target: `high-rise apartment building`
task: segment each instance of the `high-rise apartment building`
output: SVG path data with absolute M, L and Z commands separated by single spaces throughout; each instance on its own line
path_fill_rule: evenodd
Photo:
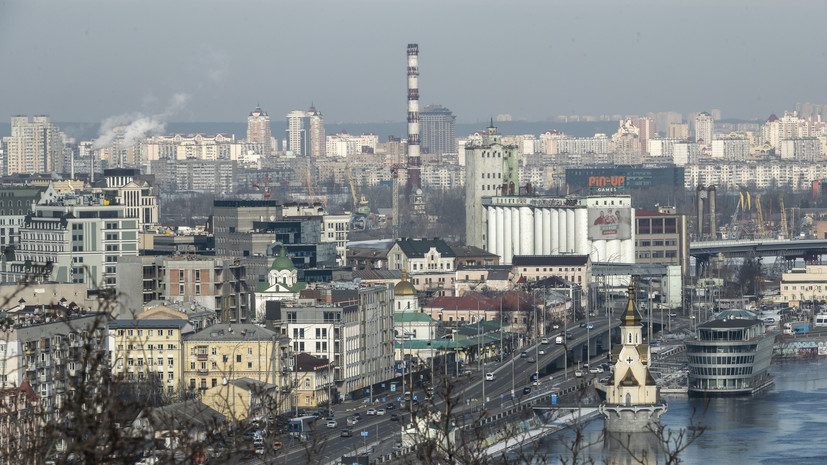
M 629 118 L 633 125 L 639 129 L 638 133 L 640 144 L 640 151 L 642 154 L 646 154 L 648 149 L 648 141 L 656 136 L 654 119 L 646 117 L 631 117 Z
M 434 154 L 453 153 L 457 153 L 457 148 L 455 132 L 455 116 L 449 109 L 439 105 L 429 105 L 422 110 L 419 114 L 419 122 L 421 134 L 421 149 L 422 153 Z
M 5 146 L 6 164 L 5 174 L 10 175 L 18 173 L 50 173 L 57 170 L 63 155 L 63 145 L 62 138 L 59 128 L 50 122 L 49 116 L 36 115 L 31 120 L 26 116 L 11 116 L 11 136 L 3 138 L 3 145 Z
M 316 110 L 312 105 L 308 111 L 297 110 L 293 111 L 287 115 L 287 149 L 297 156 L 321 157 L 325 155 L 326 143 L 323 115 Z
M 686 123 L 670 123 L 668 127 L 667 138 L 670 139 L 678 139 L 687 140 L 689 136 L 689 125 Z
M 266 156 L 272 155 L 273 149 L 271 141 L 271 132 L 269 115 L 258 106 L 255 110 L 249 114 L 248 118 L 247 137 L 247 141 L 253 143 L 260 144 L 262 150 L 262 154 Z
M 714 118 L 707 112 L 702 112 L 695 117 L 695 140 L 700 143 L 702 140 L 704 144 L 711 144 L 714 127 Z
M 466 145 L 465 150 L 466 175 L 465 179 L 466 235 L 466 244 L 482 248 L 486 245 L 486 233 L 483 226 L 485 212 L 482 202 L 483 197 L 519 194 L 519 170 L 518 163 L 519 157 L 517 145 L 503 145 L 502 137 L 492 123 L 483 135 L 481 142 Z

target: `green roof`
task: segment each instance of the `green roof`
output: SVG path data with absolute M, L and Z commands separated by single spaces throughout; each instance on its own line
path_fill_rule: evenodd
M 285 250 L 282 245 L 279 256 L 275 259 L 269 269 L 270 270 L 275 270 L 279 271 L 284 270 L 296 270 L 295 266 L 290 258 L 286 256 Z
M 420 312 L 394 312 L 394 322 L 404 323 L 417 322 L 434 322 L 434 320 L 427 314 Z

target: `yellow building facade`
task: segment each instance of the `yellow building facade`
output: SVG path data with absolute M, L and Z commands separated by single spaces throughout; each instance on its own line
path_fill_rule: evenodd
M 258 382 L 274 384 L 280 393 L 286 393 L 289 385 L 283 371 L 288 365 L 289 340 L 268 329 L 252 324 L 215 324 L 184 338 L 184 363 L 183 376 L 186 389 L 192 392 L 198 391 L 203 394 L 210 389 L 218 387 L 233 380 L 245 378 Z M 282 406 L 290 401 L 278 402 Z
M 109 323 L 109 331 L 108 342 L 113 373 L 122 376 L 126 382 L 144 383 L 154 378 L 163 388 L 164 393 L 168 395 L 177 395 L 183 386 L 183 336 L 193 331 L 192 327 L 187 320 L 146 320 L 114 320 Z

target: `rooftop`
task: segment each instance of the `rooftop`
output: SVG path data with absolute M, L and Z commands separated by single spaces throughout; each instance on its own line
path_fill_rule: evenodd
M 241 342 L 248 341 L 270 341 L 277 337 L 276 333 L 254 324 L 239 324 L 222 323 L 210 326 L 201 331 L 186 338 L 189 341 L 203 341 L 226 342 L 237 341 Z

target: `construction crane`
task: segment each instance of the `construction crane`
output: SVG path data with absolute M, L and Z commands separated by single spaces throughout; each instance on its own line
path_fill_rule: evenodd
M 761 195 L 757 194 L 755 197 L 756 201 L 756 207 L 758 219 L 758 234 L 760 238 L 764 238 L 766 234 L 764 226 L 764 222 L 761 204 Z
M 370 212 L 370 208 L 368 203 L 363 193 L 360 200 L 357 190 L 356 183 L 355 183 L 352 175 L 351 168 L 349 162 L 346 165 L 346 173 L 350 186 L 353 204 L 354 212 L 358 214 L 368 215 Z
M 785 240 L 789 238 L 789 233 L 786 215 L 786 211 L 784 205 L 783 194 L 779 196 L 781 215 L 781 220 L 782 236 Z
M 304 183 L 306 187 L 309 198 L 311 203 L 317 203 L 318 201 L 310 176 L 309 169 L 308 167 L 304 167 L 302 171 L 302 175 Z
M 266 200 L 270 198 L 271 194 L 270 185 L 269 173 L 265 173 L 263 187 L 260 183 L 253 182 L 252 185 L 255 188 L 262 191 L 263 198 Z
M 743 193 L 740 193 L 740 198 L 735 210 L 731 218 L 731 227 L 734 240 L 735 239 L 739 239 L 740 237 L 741 228 L 738 221 L 739 212 L 743 211 L 744 202 L 744 198 Z

